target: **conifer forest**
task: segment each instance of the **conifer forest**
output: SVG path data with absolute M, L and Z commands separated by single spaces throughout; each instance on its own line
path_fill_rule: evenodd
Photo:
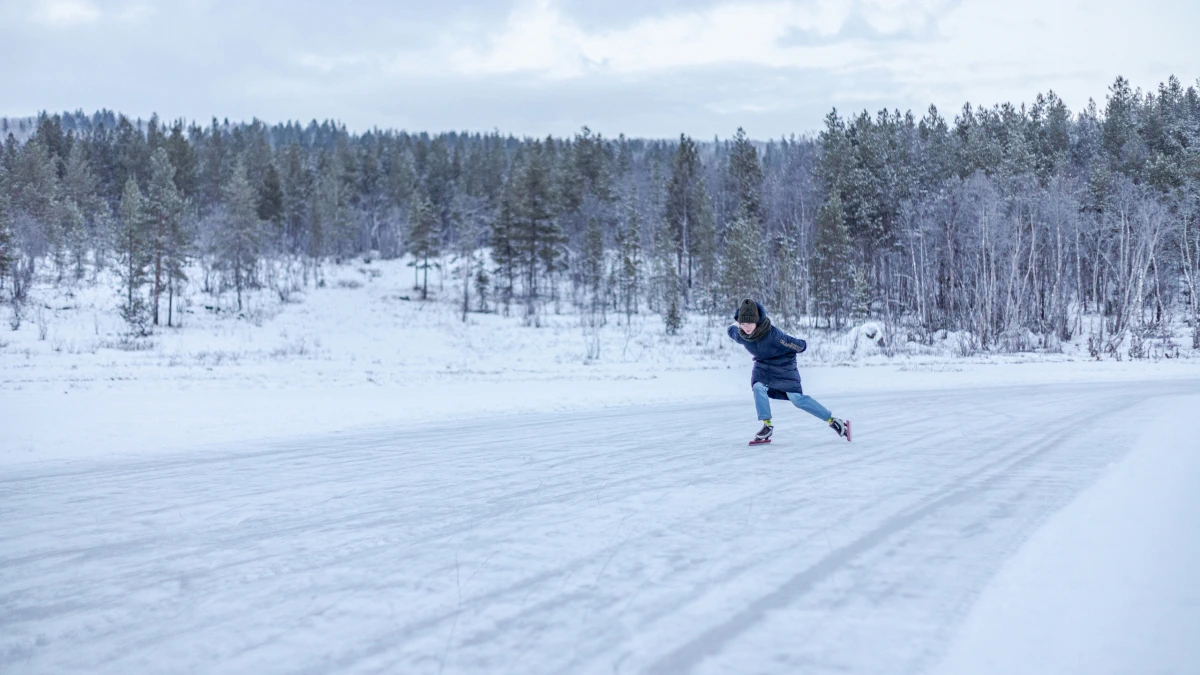
M 963 335 L 962 353 L 1052 350 L 1064 341 L 1083 339 L 1098 358 L 1186 329 L 1182 351 L 1200 348 L 1200 82 L 1188 87 L 1175 78 L 1146 91 L 1119 77 L 1098 98 L 1073 109 L 1051 91 L 1026 101 L 944 111 L 830 111 L 817 133 L 756 141 L 750 128 L 723 139 L 605 137 L 585 127 L 570 137 L 519 138 L 499 133 L 429 133 L 380 129 L 352 133 L 335 121 L 267 125 L 261 122 L 135 120 L 115 112 L 50 114 L 0 121 L 0 291 L 15 329 L 27 314 L 28 291 L 33 283 L 107 284 L 133 336 L 179 324 L 180 298 L 207 296 L 202 303 L 240 312 L 252 291 L 281 303 L 324 281 L 324 269 L 352 260 L 405 258 L 412 266 L 412 300 L 438 298 L 468 312 L 502 312 L 536 325 L 546 313 L 574 312 L 592 326 L 644 314 L 660 315 L 668 333 L 695 315 L 725 321 L 741 297 L 760 298 L 779 324 L 835 329 L 874 320 L 894 339 L 928 342 L 949 331 Z

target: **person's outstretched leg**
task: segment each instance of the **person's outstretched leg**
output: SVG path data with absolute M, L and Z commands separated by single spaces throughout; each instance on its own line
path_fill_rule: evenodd
M 812 397 L 807 395 L 789 392 L 787 395 L 790 401 L 797 407 L 815 416 L 823 421 L 828 422 L 832 417 L 832 413 L 826 408 Z
M 841 437 L 850 440 L 850 429 L 848 421 L 834 417 L 830 411 L 810 396 L 796 393 L 787 393 L 789 400 L 797 407 L 811 414 L 825 422 Z

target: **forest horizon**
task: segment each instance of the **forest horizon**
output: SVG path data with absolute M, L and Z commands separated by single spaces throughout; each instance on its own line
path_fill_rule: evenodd
M 98 283 L 106 270 L 120 280 L 113 294 L 136 335 L 172 322 L 170 300 L 180 294 L 233 292 L 239 306 L 245 289 L 272 288 L 281 298 L 321 279 L 321 264 L 364 255 L 412 258 L 415 290 L 428 297 L 428 271 L 438 266 L 458 280 L 463 311 L 520 311 L 532 325 L 549 304 L 570 303 L 588 323 L 601 324 L 612 314 L 658 313 L 670 332 L 688 311 L 720 316 L 740 297 L 761 298 L 784 323 L 805 315 L 830 328 L 873 319 L 911 340 L 928 341 L 939 331 L 964 331 L 973 338 L 963 351 L 1043 350 L 1086 333 L 1095 354 L 1137 353 L 1145 340 L 1166 340 L 1177 323 L 1192 328 L 1192 348 L 1200 348 L 1200 94 L 1174 77 L 1145 91 L 1118 76 L 1099 102 L 1073 111 L 1051 90 L 1027 102 L 962 107 L 949 117 L 931 105 L 926 111 L 828 112 L 822 130 L 778 139 L 754 140 L 741 128 L 729 139 L 603 137 L 584 126 L 570 138 L 380 130 L 352 133 L 337 122 L 284 123 L 135 120 L 114 112 L 41 114 L 34 120 L 0 120 L 0 286 L 19 324 L 20 306 L 36 274 L 49 274 L 56 283 Z

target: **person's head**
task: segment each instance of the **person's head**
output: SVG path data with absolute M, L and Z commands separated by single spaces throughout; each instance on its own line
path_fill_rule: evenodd
M 736 320 L 741 331 L 748 334 L 754 331 L 761 319 L 757 303 L 750 299 L 744 299 L 738 309 Z

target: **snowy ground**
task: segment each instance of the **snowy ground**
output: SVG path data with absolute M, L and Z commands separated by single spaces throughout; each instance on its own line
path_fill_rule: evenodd
M 243 320 L 193 304 L 182 329 L 163 329 L 145 350 L 122 350 L 110 290 L 81 288 L 68 295 L 43 290 L 43 311 L 0 339 L 0 673 L 254 672 L 427 673 L 1196 673 L 1200 665 L 1200 549 L 1195 538 L 1200 477 L 1200 364 L 1195 360 L 1089 362 L 1076 344 L 1059 353 L 956 361 L 935 353 L 885 359 L 850 343 L 818 340 L 800 363 L 807 391 L 854 423 L 858 437 L 848 445 L 805 414 L 777 405 L 777 442 L 757 449 L 744 445 L 757 426 L 748 394 L 748 357 L 721 340 L 720 328 L 693 318 L 680 336 L 665 341 L 653 316 L 602 331 L 600 359 L 587 359 L 587 338 L 573 317 L 548 315 L 542 328 L 522 327 L 517 319 L 474 313 L 464 328 L 449 303 L 410 300 L 411 271 L 376 263 L 332 270 L 329 286 L 284 307 L 257 297 Z
M 342 429 L 443 419 L 457 423 L 495 414 L 580 411 L 612 406 L 725 401 L 746 397 L 749 363 L 745 351 L 724 338 L 724 324 L 692 316 L 678 336 L 666 338 L 658 316 L 611 317 L 594 345 L 576 317 L 546 308 L 540 328 L 523 326 L 516 306 L 511 317 L 473 312 L 464 325 L 456 307 L 456 287 L 434 285 L 435 301 L 421 302 L 403 261 L 356 262 L 326 269 L 326 288 L 309 288 L 284 306 L 268 291 L 249 296 L 242 317 L 237 319 L 231 293 L 218 300 L 194 293 L 184 305 L 183 328 L 160 327 L 150 339 L 126 342 L 112 287 L 83 285 L 68 290 L 38 286 L 18 331 L 0 331 L 0 466 L 75 458 L 173 452 L 205 445 L 334 432 Z M 964 386 L 1188 378 L 1200 378 L 1200 353 L 1186 359 L 1090 362 L 1082 342 L 1064 345 L 1061 352 L 955 359 L 953 336 L 933 347 L 905 345 L 906 355 L 888 358 L 858 330 L 831 337 L 796 328 L 792 331 L 810 339 L 810 350 L 799 358 L 806 388 L 816 396 L 878 391 L 955 388 Z M 589 346 L 599 346 L 599 358 L 589 358 Z

